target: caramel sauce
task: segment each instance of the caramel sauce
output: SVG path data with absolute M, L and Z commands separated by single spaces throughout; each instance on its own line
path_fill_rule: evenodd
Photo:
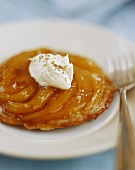
M 89 59 L 75 55 L 70 54 L 69 57 L 70 63 L 74 64 L 74 77 L 71 88 L 68 90 L 62 90 L 52 87 L 42 87 L 36 83 L 34 79 L 30 75 L 28 69 L 29 63 L 29 59 L 35 56 L 39 53 L 48 53 L 65 55 L 65 53 L 60 52 L 56 52 L 52 50 L 48 49 L 39 49 L 31 51 L 24 52 L 12 57 L 0 66 L 0 122 L 17 125 L 22 125 L 29 129 L 34 129 L 49 130 L 51 129 L 68 127 L 77 125 L 89 120 L 95 119 L 107 109 L 112 101 L 114 92 L 114 88 L 110 80 L 106 77 L 102 71 L 94 62 Z

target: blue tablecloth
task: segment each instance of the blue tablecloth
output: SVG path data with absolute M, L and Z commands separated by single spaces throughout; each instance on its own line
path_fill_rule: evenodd
M 95 23 L 107 27 L 115 32 L 127 37 L 135 42 L 135 0 L 73 0 L 26 0 L 0 0 L 0 24 L 17 21 L 30 19 L 49 18 L 54 18 L 69 19 L 76 20 L 80 22 Z M 23 169 L 28 170 L 54 170 L 52 169 L 59 170 L 110 170 L 114 169 L 115 149 L 102 153 L 81 158 L 72 159 L 66 160 L 50 161 L 28 160 L 10 157 L 8 156 L 0 155 L 0 170 L 19 170 Z

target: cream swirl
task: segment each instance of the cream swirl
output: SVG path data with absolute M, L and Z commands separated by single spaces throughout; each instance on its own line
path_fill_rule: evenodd
M 74 70 L 73 69 L 73 64 L 70 64 L 69 62 L 68 53 L 66 56 L 62 56 L 58 54 L 55 55 L 51 54 L 38 54 L 38 55 L 32 58 L 30 58 L 29 70 L 31 77 L 33 77 L 36 81 L 38 83 L 42 86 L 51 86 L 65 90 L 69 89 L 71 86 L 71 82 L 72 84 Z

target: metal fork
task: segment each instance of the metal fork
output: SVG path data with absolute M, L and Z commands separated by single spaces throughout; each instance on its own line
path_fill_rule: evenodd
M 114 57 L 107 57 L 107 62 L 108 70 L 111 76 L 115 86 L 118 91 L 119 89 L 120 95 L 120 109 L 118 123 L 118 136 L 116 150 L 116 170 L 135 170 L 135 145 L 134 132 L 132 124 L 130 117 L 127 101 L 126 96 L 126 92 L 134 87 L 135 87 L 135 77 L 134 60 L 132 55 L 131 55 L 127 58 L 124 56 L 118 57 L 120 56 Z

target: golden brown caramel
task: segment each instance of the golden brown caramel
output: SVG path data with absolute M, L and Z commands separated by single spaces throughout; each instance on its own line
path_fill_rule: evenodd
M 65 55 L 65 53 L 58 52 L 48 49 L 39 49 L 31 51 L 24 52 L 13 57 L 8 60 L 0 66 L 0 122 L 17 125 L 22 125 L 29 129 L 35 129 L 48 130 L 58 128 L 63 128 L 77 125 L 89 120 L 95 119 L 108 108 L 113 98 L 114 92 L 114 88 L 112 84 L 109 79 L 105 76 L 100 68 L 92 61 L 86 58 L 75 55 L 70 54 L 69 57 L 70 61 L 74 66 L 74 77 L 71 88 L 68 90 L 62 90 L 52 87 L 42 87 L 38 85 L 35 81 L 30 75 L 28 70 L 29 62 L 29 58 L 33 57 L 39 53 L 48 53 Z

